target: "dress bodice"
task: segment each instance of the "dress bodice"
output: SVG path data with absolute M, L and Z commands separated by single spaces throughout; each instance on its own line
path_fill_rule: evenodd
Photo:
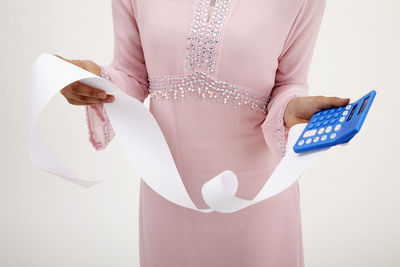
M 197 204 L 202 205 L 201 185 L 222 171 L 228 169 L 236 173 L 240 182 L 238 194 L 246 198 L 256 193 L 284 154 L 288 130 L 284 124 L 283 116 L 286 105 L 294 97 L 308 95 L 307 75 L 325 4 L 323 0 L 256 0 L 252 1 L 230 0 L 216 0 L 212 9 L 212 0 L 113 0 L 114 35 L 114 57 L 111 64 L 102 66 L 103 72 L 126 93 L 141 101 L 150 96 L 150 109 L 163 132 L 184 182 Z M 114 134 L 105 117 L 101 131 L 90 136 L 93 144 L 103 133 L 110 141 Z M 87 111 L 94 115 L 88 118 L 95 125 L 95 114 L 102 114 L 101 105 Z M 97 141 L 96 149 L 105 148 Z

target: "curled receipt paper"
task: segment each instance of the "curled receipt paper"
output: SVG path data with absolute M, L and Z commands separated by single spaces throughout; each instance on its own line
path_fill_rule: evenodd
M 57 57 L 45 52 L 37 58 L 33 64 L 30 80 L 30 137 L 29 141 L 30 157 L 33 165 L 52 174 L 59 176 L 72 182 L 88 188 L 104 180 L 78 177 L 58 160 L 50 149 L 42 136 L 37 123 L 40 114 L 52 97 L 59 93 L 62 88 L 74 82 L 79 81 L 87 85 L 104 90 L 109 94 L 115 95 L 115 101 L 111 103 L 105 103 L 104 107 L 111 122 L 116 136 L 120 142 L 123 150 L 127 157 L 141 177 L 153 190 L 166 199 L 178 205 L 204 213 L 216 211 L 226 213 L 235 212 L 280 193 L 292 185 L 310 165 L 330 148 L 297 154 L 291 149 L 306 125 L 305 123 L 295 125 L 290 128 L 286 153 L 263 187 L 253 200 L 242 199 L 235 196 L 238 185 L 237 177 L 232 171 L 226 170 L 204 184 L 202 188 L 203 197 L 210 209 L 198 209 L 192 201 L 184 186 L 166 141 L 156 120 L 146 106 L 138 100 L 128 95 L 111 82 Z M 157 161 L 157 169 L 152 165 Z

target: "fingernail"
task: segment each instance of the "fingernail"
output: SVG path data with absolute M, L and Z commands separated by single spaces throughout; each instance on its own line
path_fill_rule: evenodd
M 110 96 L 107 98 L 107 102 L 113 102 L 114 101 L 114 97 L 113 96 Z
M 98 93 L 98 95 L 99 97 L 104 99 L 106 96 L 107 95 L 103 92 L 102 92 Z

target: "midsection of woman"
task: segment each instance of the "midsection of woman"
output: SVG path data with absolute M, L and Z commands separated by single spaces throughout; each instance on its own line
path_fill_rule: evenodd
M 266 181 L 275 164 L 279 161 L 280 156 L 272 153 L 266 144 L 260 125 L 265 115 L 260 111 L 256 111 L 248 107 L 241 107 L 234 103 L 223 104 L 214 99 L 203 98 L 195 93 L 189 95 L 186 91 L 184 99 L 177 99 L 151 98 L 150 105 L 150 110 L 156 119 L 166 139 L 184 183 L 192 199 L 199 208 L 209 208 L 204 202 L 201 193 L 201 188 L 203 184 L 224 170 L 232 170 L 238 176 L 239 182 L 238 196 L 250 199 L 254 197 Z
M 261 126 L 267 116 L 267 106 L 271 92 L 275 84 L 275 77 L 280 57 L 289 33 L 304 1 L 298 0 L 241 1 L 237 0 L 217 0 L 212 8 L 212 0 L 183 1 L 171 0 L 159 1 L 155 0 L 132 1 L 147 67 L 150 95 L 150 110 L 157 120 L 167 140 L 184 183 L 196 204 L 203 209 L 207 207 L 201 196 L 201 187 L 205 182 L 224 170 L 229 169 L 238 174 L 239 184 L 238 196 L 248 198 L 254 197 L 279 161 L 280 156 L 270 150 L 266 143 Z M 304 81 L 302 76 L 297 82 L 304 86 Z M 203 59 L 204 65 L 198 65 Z M 271 119 L 271 125 L 275 126 Z
M 307 76 L 312 54 L 325 5 L 325 0 L 216 0 L 214 8 L 210 10 L 211 0 L 113 0 L 113 13 L 115 41 L 114 58 L 111 64 L 102 66 L 103 74 L 128 94 L 143 102 L 146 97 L 150 97 L 150 111 L 158 122 L 168 144 L 184 184 L 190 196 L 198 208 L 208 208 L 201 195 L 202 185 L 224 170 L 232 170 L 238 176 L 239 184 L 237 196 L 250 199 L 258 193 L 284 154 L 288 131 L 283 122 L 283 112 L 288 102 L 294 97 L 307 95 Z M 297 183 L 278 195 L 235 213 L 224 214 L 216 212 L 205 214 L 175 205 L 158 195 L 142 179 L 140 195 L 140 266 L 208 266 L 213 267 L 234 266 L 247 267 L 270 266 L 303 266 L 301 227 L 298 188 Z M 103 149 L 114 135 L 102 106 L 87 106 L 88 121 L 92 142 L 98 150 Z M 102 111 L 106 120 L 98 119 Z

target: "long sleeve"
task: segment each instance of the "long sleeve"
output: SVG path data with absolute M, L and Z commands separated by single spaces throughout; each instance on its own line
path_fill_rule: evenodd
M 271 92 L 271 99 L 267 107 L 267 116 L 261 127 L 267 144 L 272 151 L 281 155 L 282 158 L 285 155 L 288 136 L 288 129 L 284 123 L 283 115 L 287 105 L 290 100 L 295 97 L 304 96 L 308 96 L 308 74 L 310 65 L 326 4 L 326 0 L 304 0 L 290 30 L 286 40 L 281 54 L 278 60 L 278 67 L 276 73 L 274 86 Z
M 126 93 L 143 103 L 145 99 L 149 94 L 148 85 L 148 76 L 138 28 L 131 0 L 112 0 L 112 12 L 114 36 L 114 42 L 113 61 L 108 65 L 100 65 L 102 77 L 108 79 Z M 85 105 L 87 126 L 88 124 L 89 140 L 97 151 L 105 148 L 115 135 L 114 131 L 105 111 L 103 104 Z

